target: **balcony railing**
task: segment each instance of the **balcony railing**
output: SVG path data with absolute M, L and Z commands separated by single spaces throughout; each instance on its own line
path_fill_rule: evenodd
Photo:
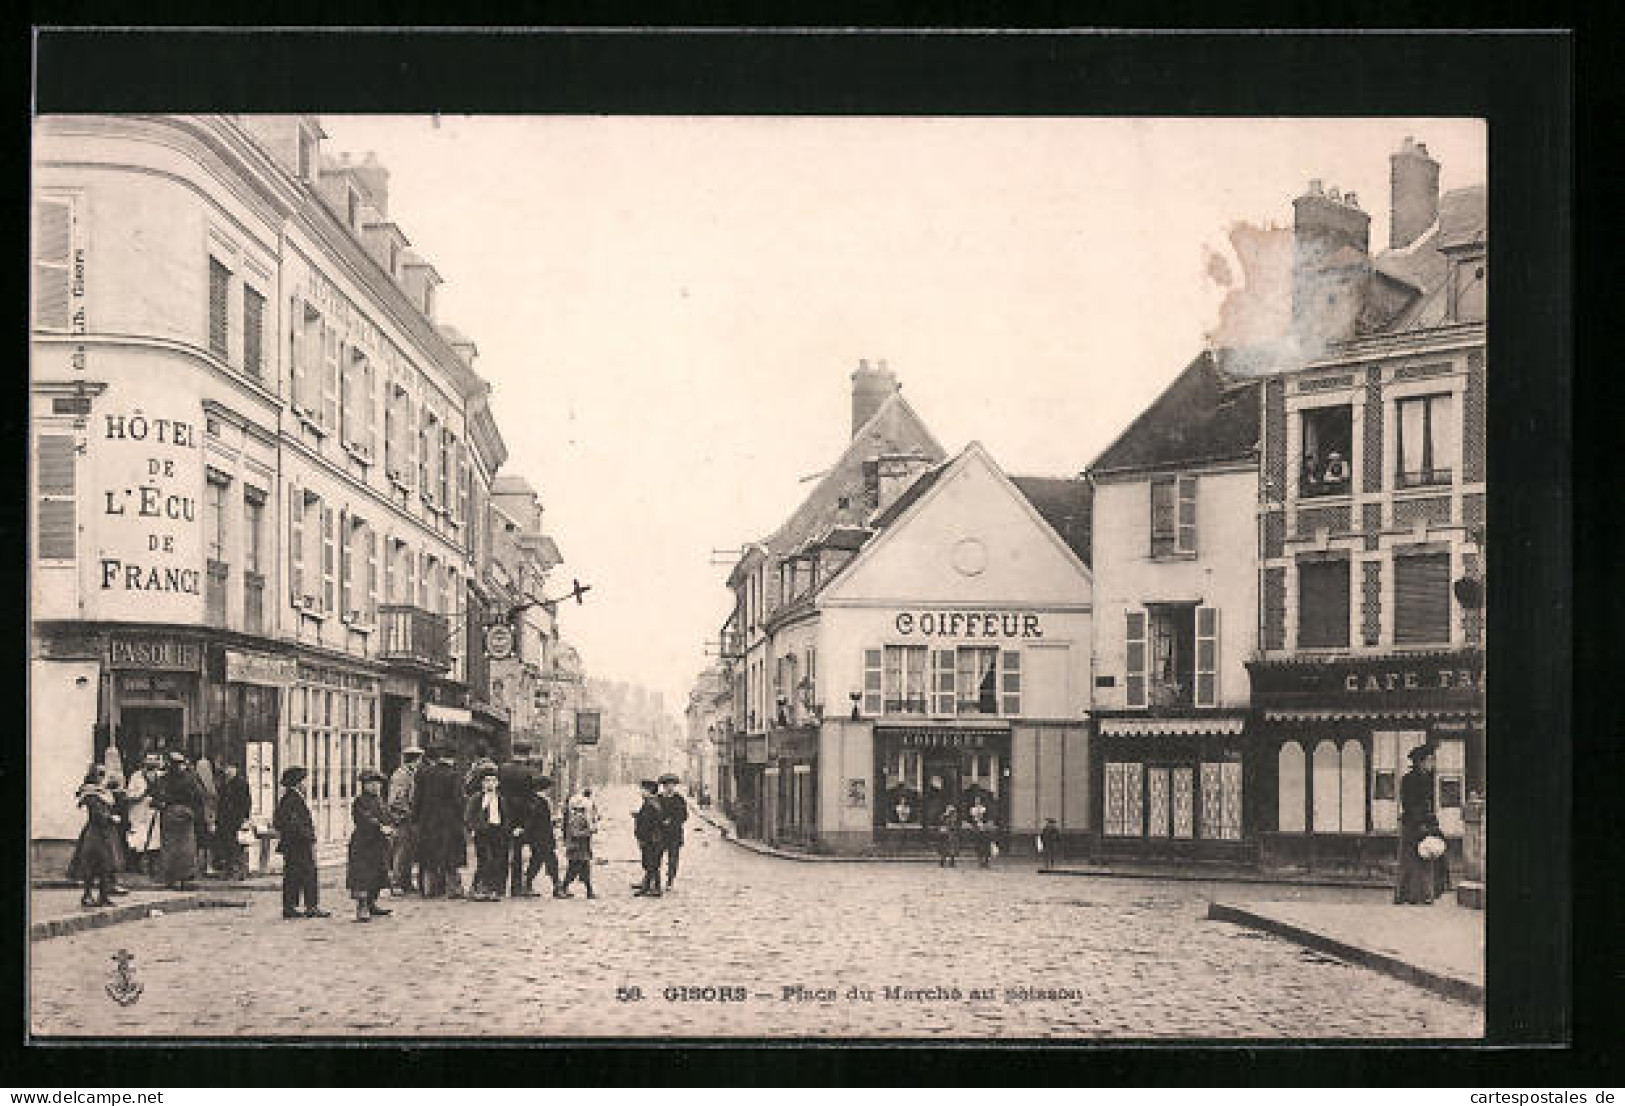
M 227 607 L 227 583 L 229 575 L 229 565 L 212 559 L 207 562 L 205 594 L 205 624 L 220 629 L 226 627 Z
M 264 619 L 264 576 L 258 572 L 244 571 L 244 628 L 247 633 L 261 634 L 265 632 Z
M 378 607 L 381 634 L 380 659 L 400 665 L 428 670 L 443 671 L 450 667 L 449 626 L 445 617 L 414 606 L 385 605 Z

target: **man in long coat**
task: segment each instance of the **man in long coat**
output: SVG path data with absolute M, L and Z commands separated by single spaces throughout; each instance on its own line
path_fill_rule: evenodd
M 238 840 L 238 835 L 252 811 L 252 798 L 248 784 L 232 762 L 222 760 L 218 776 L 214 847 L 216 869 L 223 877 L 241 879 L 247 875 L 246 849 Z
M 514 842 L 510 867 L 510 894 L 516 897 L 532 897 L 536 895 L 533 884 L 537 873 L 545 867 L 551 882 L 554 896 L 559 898 L 559 872 L 556 851 L 557 846 L 551 804 L 546 794 L 553 782 L 548 776 L 541 776 L 532 782 L 531 791 L 520 815 L 524 833 Z M 529 851 L 528 863 L 523 853 L 527 847 Z
M 273 825 L 278 834 L 277 850 L 284 857 L 283 890 L 283 915 L 284 919 L 329 917 L 330 913 L 319 907 L 319 884 L 314 852 L 316 837 L 314 822 L 303 792 L 307 772 L 303 767 L 291 766 L 282 773 L 280 782 L 284 790 L 273 815 Z
M 660 866 L 665 840 L 665 812 L 658 799 L 658 785 L 653 781 L 641 781 L 642 804 L 634 814 L 634 834 L 639 847 L 643 876 L 642 882 L 634 886 L 635 895 L 659 898 L 662 894 Z
M 467 861 L 467 846 L 463 821 L 462 781 L 447 748 L 438 747 L 433 752 L 433 760 L 420 769 L 417 775 L 413 803 L 413 820 L 416 830 L 419 861 L 424 870 L 425 894 L 428 898 L 443 895 L 453 898 L 463 898 L 459 871 Z

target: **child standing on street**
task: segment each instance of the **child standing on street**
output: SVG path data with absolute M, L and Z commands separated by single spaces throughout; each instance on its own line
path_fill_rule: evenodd
M 960 818 L 955 806 L 949 804 L 944 809 L 940 819 L 938 835 L 939 867 L 956 867 L 960 843 Z
M 1061 837 L 1055 818 L 1048 818 L 1039 835 L 1038 842 L 1042 870 L 1049 871 L 1060 861 Z
M 572 897 L 569 889 L 572 882 L 579 877 L 584 885 L 587 899 L 595 898 L 591 879 L 593 823 L 587 801 L 580 795 L 570 800 L 564 824 L 566 874 L 557 894 L 561 898 Z

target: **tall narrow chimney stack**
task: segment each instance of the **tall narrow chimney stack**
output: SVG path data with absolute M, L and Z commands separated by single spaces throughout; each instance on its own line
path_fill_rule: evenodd
M 1400 150 L 1391 155 L 1391 196 L 1390 249 L 1400 249 L 1412 244 L 1437 221 L 1439 209 L 1439 163 L 1430 157 L 1425 144 L 1415 142 L 1411 136 L 1406 136 Z
M 888 368 L 884 360 L 878 361 L 878 368 L 871 368 L 867 359 L 862 359 L 852 375 L 852 413 L 851 436 L 855 438 L 859 430 L 870 420 L 889 397 L 898 390 L 895 374 Z

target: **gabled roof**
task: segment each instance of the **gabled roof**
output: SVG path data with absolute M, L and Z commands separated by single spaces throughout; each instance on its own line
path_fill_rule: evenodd
M 1256 455 L 1260 420 L 1258 381 L 1233 377 L 1221 369 L 1214 351 L 1203 351 L 1172 383 L 1089 467 L 1096 474 L 1125 471 L 1161 469 L 1245 459 Z
M 841 456 L 792 514 L 763 544 L 772 555 L 783 556 L 795 550 L 809 539 L 837 525 L 863 526 L 869 510 L 865 502 L 864 462 L 882 454 L 919 453 L 934 463 L 942 460 L 946 453 L 900 391 L 893 392 L 850 440 Z M 848 505 L 841 507 L 843 497 Z
M 849 578 L 874 556 L 877 548 L 888 542 L 920 511 L 947 477 L 964 469 L 975 461 L 983 463 L 996 479 L 1009 486 L 1016 500 L 1032 513 L 1033 521 L 1050 535 L 1066 556 L 1075 558 L 1084 575 L 1090 574 L 1086 526 L 1081 550 L 1058 529 L 1044 507 L 1056 512 L 1055 517 L 1065 522 L 1077 511 L 1078 492 L 1061 490 L 1053 485 L 1082 485 L 1084 497 L 1092 502 L 1085 482 L 1079 479 L 1019 478 L 1033 487 L 1032 494 L 1013 478 L 1007 475 L 979 441 L 972 441 L 956 456 L 943 462 L 922 477 L 883 514 L 871 521 L 876 531 L 854 558 L 839 568 L 816 594 L 806 597 L 812 600 L 838 582 Z M 1074 517 L 1069 528 L 1077 530 Z
M 1010 480 L 1018 488 L 1050 526 L 1085 564 L 1091 564 L 1092 500 L 1092 487 L 1087 481 L 1077 477 L 1057 478 L 1051 477 L 1011 476 Z

